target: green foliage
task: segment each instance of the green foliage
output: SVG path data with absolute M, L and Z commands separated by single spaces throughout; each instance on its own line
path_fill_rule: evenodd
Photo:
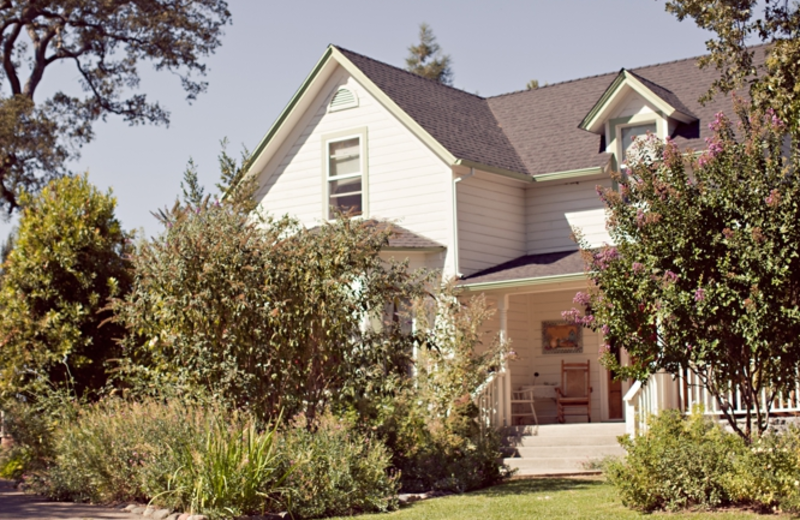
M 162 400 L 148 399 L 141 402 L 108 399 L 82 408 L 74 420 L 64 421 L 54 433 L 53 458 L 46 471 L 40 471 L 28 479 L 34 488 L 56 499 L 95 502 L 151 500 L 157 505 L 179 510 L 200 512 L 216 518 L 258 513 L 279 509 L 286 464 L 278 450 L 276 431 L 256 429 L 253 418 L 243 414 L 229 412 L 212 402 L 183 402 L 174 399 Z
M 231 20 L 227 4 L 224 0 L 135 0 L 100 2 L 87 0 L 49 1 L 32 3 L 19 0 L 0 2 L 0 39 L 2 47 L 3 75 L 10 97 L 0 97 L 0 206 L 10 210 L 17 207 L 20 190 L 35 191 L 53 176 L 64 173 L 64 161 L 77 156 L 79 147 L 93 139 L 92 124 L 110 114 L 118 115 L 131 124 L 169 122 L 169 113 L 144 95 L 129 93 L 139 85 L 138 65 L 142 62 L 151 62 L 157 70 L 167 70 L 178 75 L 190 101 L 206 89 L 206 83 L 195 78 L 205 74 L 206 68 L 201 59 L 212 54 L 219 45 L 223 27 Z M 62 62 L 74 64 L 85 97 L 74 96 L 58 91 L 45 101 L 35 104 L 33 100 L 49 66 Z
M 539 81 L 535 79 L 531 79 L 526 85 L 526 90 L 535 90 L 539 88 Z
M 280 487 L 291 470 L 282 469 L 284 457 L 278 452 L 276 430 L 259 431 L 253 420 L 236 415 L 224 417 L 220 414 L 216 414 L 206 425 L 205 440 L 198 446 L 186 445 L 170 446 L 178 466 L 169 481 L 169 491 L 160 496 L 156 495 L 156 500 L 166 501 L 175 509 L 186 511 L 197 511 L 212 516 L 226 517 L 267 512 L 270 507 L 276 507 L 283 491 Z
M 106 307 L 110 296 L 123 296 L 128 291 L 130 280 L 129 265 L 126 256 L 130 250 L 129 238 L 114 215 L 117 200 L 109 193 L 102 193 L 93 186 L 85 175 L 54 180 L 37 196 L 24 194 L 21 200 L 25 204 L 13 248 L 3 266 L 3 283 L 0 292 L 0 335 L 3 347 L 0 351 L 0 394 L 6 398 L 17 394 L 38 395 L 51 387 L 72 389 L 79 395 L 101 388 L 106 382 L 106 363 L 120 352 L 115 340 L 122 335 L 122 328 L 113 324 L 102 324 L 112 314 Z
M 316 410 L 357 400 L 368 401 L 386 394 L 400 377 L 404 377 L 414 336 L 402 334 L 399 323 L 388 322 L 379 330 L 363 327 L 364 316 L 381 317 L 387 301 L 401 301 L 419 294 L 425 288 L 419 276 L 408 273 L 404 264 L 384 262 L 379 255 L 391 230 L 376 227 L 373 222 L 343 218 L 308 231 L 289 218 L 260 218 L 245 193 L 246 183 L 239 183 L 220 201 L 194 196 L 161 215 L 166 230 L 158 237 L 142 245 L 132 259 L 136 274 L 130 295 L 114 302 L 115 320 L 130 331 L 123 345 L 130 362 L 125 368 L 126 380 L 141 387 L 204 388 L 235 407 L 248 407 L 262 419 L 304 412 L 312 423 Z M 191 186 L 191 171 L 185 183 L 188 194 L 200 192 Z
M 394 467 L 400 470 L 402 489 L 406 491 L 426 491 L 432 489 L 461 492 L 495 484 L 508 475 L 508 469 L 500 463 L 500 436 L 493 431 L 481 431 L 477 422 L 478 412 L 470 397 L 498 366 L 505 347 L 497 336 L 485 335 L 482 325 L 492 314 L 483 295 L 461 300 L 455 285 L 446 284 L 430 296 L 416 300 L 411 308 L 418 334 L 413 378 L 408 385 L 393 395 L 391 401 L 381 403 L 374 425 L 392 451 Z
M 477 422 L 478 410 L 469 398 L 453 404 L 447 416 L 436 416 L 414 393 L 398 398 L 392 406 L 392 415 L 386 418 L 377 431 L 385 438 L 393 454 L 393 466 L 401 471 L 401 489 L 405 492 L 421 492 L 436 490 L 460 493 L 493 485 L 511 475 L 509 469 L 500 462 L 502 458 L 500 434 L 492 430 L 481 431 Z
M 711 124 L 714 133 L 705 152 L 687 157 L 671 141 L 661 142 L 652 136 L 639 140 L 625 175 L 616 177 L 620 190 L 600 190 L 609 212 L 609 232 L 616 246 L 594 250 L 581 241 L 593 285 L 588 294 L 580 293 L 574 298 L 586 314 L 574 308 L 564 315 L 605 334 L 606 342 L 603 363 L 622 377 L 642 380 L 661 369 L 676 374 L 688 369 L 694 372 L 717 401 L 731 427 L 748 440 L 767 429 L 769 410 L 756 405 L 763 392 L 769 404 L 778 393 L 795 387 L 800 359 L 800 239 L 800 181 L 789 166 L 799 158 L 784 156 L 785 125 L 772 111 L 750 113 L 740 105 L 741 123 L 736 125 L 720 113 Z M 744 423 L 734 420 L 731 391 L 738 395 L 745 413 Z M 611 351 L 623 348 L 629 352 L 631 362 L 622 368 Z
M 282 436 L 282 448 L 292 468 L 286 483 L 288 490 L 288 511 L 296 517 L 305 518 L 387 511 L 397 507 L 398 477 L 390 472 L 391 457 L 389 451 L 377 437 L 362 433 L 349 421 L 336 418 L 329 414 L 323 414 L 316 422 L 314 430 L 308 430 L 306 418 L 298 417 Z
M 443 84 L 448 85 L 452 85 L 453 73 L 451 66 L 451 59 L 449 55 L 443 55 L 432 30 L 427 23 L 421 23 L 419 29 L 419 44 L 409 47 L 409 56 L 406 60 L 406 70 L 413 73 L 436 81 Z
M 675 410 L 666 410 L 658 416 L 651 419 L 646 433 L 632 440 L 626 436 L 621 436 L 619 440 L 628 453 L 624 460 L 611 462 L 606 466 L 607 477 L 619 491 L 623 504 L 646 511 L 661 509 L 673 510 L 691 507 L 713 508 L 730 503 L 730 496 L 724 483 L 733 473 L 735 457 L 739 456 L 746 450 L 741 438 L 728 434 L 701 414 L 692 415 L 688 420 Z
M 725 431 L 716 423 L 699 413 L 686 417 L 675 410 L 668 410 L 649 420 L 649 428 L 645 434 L 636 438 L 620 437 L 620 441 L 627 452 L 626 458 L 609 461 L 605 467 L 607 477 L 619 492 L 624 505 L 644 511 L 660 509 L 674 510 L 697 507 L 706 508 L 734 505 L 754 508 L 763 511 L 780 511 L 796 513 L 800 511 L 800 430 L 794 425 L 782 431 L 772 431 L 749 445 L 739 436 Z
M 717 91 L 727 93 L 746 85 L 755 103 L 763 110 L 771 107 L 783 121 L 797 121 L 800 114 L 800 85 L 797 80 L 800 76 L 800 39 L 796 30 L 800 23 L 800 7 L 797 3 L 780 0 L 671 0 L 666 3 L 666 10 L 676 15 L 679 20 L 693 19 L 699 27 L 715 33 L 716 37 L 706 42 L 710 55 L 700 58 L 700 67 L 712 65 L 720 72 L 720 77 L 714 81 L 703 100 L 709 100 Z M 769 45 L 765 67 L 759 69 L 754 66 L 754 49 L 746 47 L 754 36 Z M 799 128 L 794 124 L 790 131 L 797 132 Z
M 800 512 L 800 431 L 795 424 L 779 432 L 772 431 L 760 438 L 746 449 L 743 456 L 736 459 L 733 476 L 725 482 L 733 502 L 754 504 L 762 510 L 778 510 L 795 513 Z

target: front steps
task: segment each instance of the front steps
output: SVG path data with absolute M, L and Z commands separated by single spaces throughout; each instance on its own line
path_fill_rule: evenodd
M 509 442 L 515 451 L 515 456 L 503 459 L 509 467 L 517 469 L 516 476 L 585 474 L 596 473 L 597 469 L 586 468 L 586 464 L 610 456 L 624 456 L 624 451 L 617 441 L 617 436 L 625 434 L 625 423 L 618 423 L 581 423 L 540 425 L 537 430 L 535 426 L 517 427 L 513 428 L 516 433 L 509 436 Z

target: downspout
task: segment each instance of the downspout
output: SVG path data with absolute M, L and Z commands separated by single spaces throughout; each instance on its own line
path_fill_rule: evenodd
M 463 274 L 460 272 L 459 261 L 459 256 L 460 252 L 459 247 L 458 219 L 457 200 L 457 184 L 461 181 L 475 175 L 475 169 L 470 167 L 470 172 L 462 176 L 455 177 L 453 181 L 452 197 L 453 219 L 453 254 L 454 268 L 457 278 L 463 278 Z

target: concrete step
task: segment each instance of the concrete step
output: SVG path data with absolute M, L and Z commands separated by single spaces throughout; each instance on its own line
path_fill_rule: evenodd
M 581 424 L 565 424 L 543 425 L 536 427 L 518 427 L 510 431 L 509 444 L 515 451 L 515 456 L 503 459 L 508 466 L 517 470 L 517 475 L 547 475 L 597 473 L 596 469 L 587 468 L 587 464 L 611 456 L 624 456 L 624 451 L 617 441 L 617 437 L 624 434 L 625 427 L 623 423 L 585 423 Z
M 516 447 L 548 447 L 571 446 L 591 446 L 614 445 L 618 444 L 616 436 L 575 436 L 553 437 L 525 436 L 509 440 L 510 445 Z
M 512 427 L 510 431 L 520 435 L 529 435 L 534 434 L 539 437 L 585 436 L 604 435 L 615 436 L 625 434 L 625 424 L 620 422 L 613 423 L 583 423 L 561 424 L 544 424 L 537 427 L 529 425 Z
M 516 447 L 517 457 L 527 459 L 550 459 L 563 457 L 570 458 L 601 458 L 607 456 L 621 456 L 625 454 L 624 449 L 617 444 L 608 444 L 610 445 L 578 446 L 540 447 Z
M 597 473 L 597 470 L 586 469 L 585 464 L 588 459 L 578 458 L 566 458 L 547 460 L 526 459 L 512 458 L 503 460 L 509 467 L 517 470 L 514 474 L 518 476 L 541 475 L 578 474 L 584 473 L 589 474 Z

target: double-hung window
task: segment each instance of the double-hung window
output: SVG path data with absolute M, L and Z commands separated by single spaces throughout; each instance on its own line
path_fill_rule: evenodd
M 326 149 L 327 159 L 327 182 L 328 218 L 335 218 L 338 213 L 346 213 L 352 215 L 361 215 L 364 211 L 364 175 L 361 136 L 355 136 L 337 140 L 327 141 Z

